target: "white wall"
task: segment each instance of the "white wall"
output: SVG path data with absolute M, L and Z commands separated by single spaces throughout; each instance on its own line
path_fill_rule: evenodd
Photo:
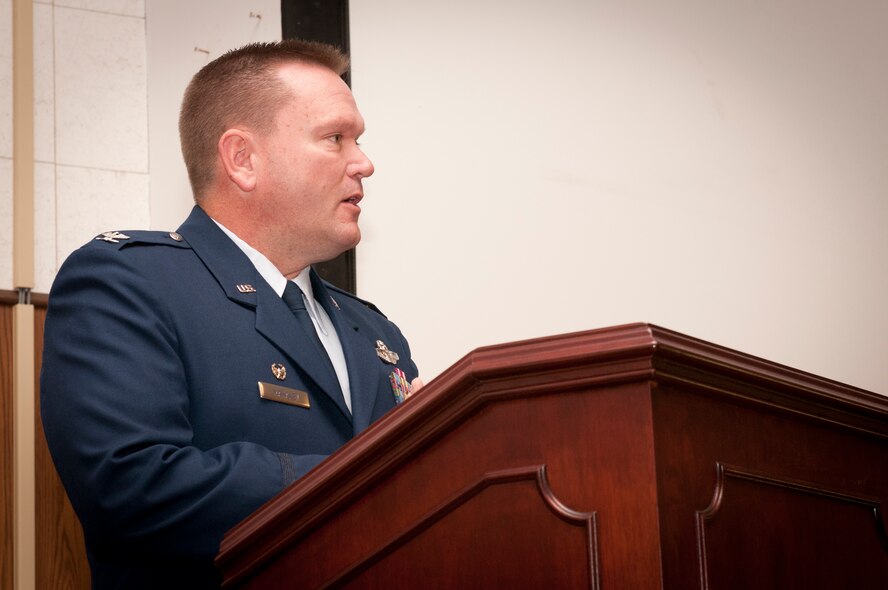
M 250 42 L 272 41 L 281 39 L 280 0 L 191 0 L 184 2 L 173 0 L 151 0 L 147 5 L 147 42 L 149 93 L 149 119 L 151 175 L 151 229 L 176 230 L 194 205 L 178 140 L 178 114 L 185 88 L 193 75 L 204 65 L 228 50 Z
M 645 320 L 888 395 L 888 157 L 888 36 L 888 6 L 883 1 L 797 0 L 752 5 L 708 0 L 552 1 L 544 5 L 518 1 L 351 0 L 354 91 L 369 127 L 363 143 L 378 168 L 363 203 L 364 240 L 358 250 L 358 293 L 376 302 L 409 336 L 426 379 L 435 375 L 470 350 L 483 344 Z M 47 292 L 56 268 L 72 249 L 102 230 L 138 227 L 173 228 L 192 206 L 176 137 L 175 115 L 187 77 L 205 62 L 230 46 L 279 36 L 279 12 L 275 1 L 60 0 L 35 3 L 37 207 L 37 291 Z M 10 26 L 11 0 L 0 1 L 0 288 L 12 288 L 9 225 L 11 206 Z
M 410 339 L 426 376 L 434 375 L 478 345 L 637 321 L 647 321 L 888 395 L 888 70 L 883 66 L 888 50 L 888 3 L 803 0 L 752 4 L 697 0 L 571 1 L 473 1 L 352 0 L 353 88 L 369 128 L 364 145 L 378 168 L 362 206 L 365 239 L 359 249 L 359 291 L 397 320 Z

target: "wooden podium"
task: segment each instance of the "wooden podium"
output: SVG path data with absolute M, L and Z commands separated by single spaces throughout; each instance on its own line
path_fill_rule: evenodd
M 470 354 L 227 534 L 217 560 L 228 588 L 374 588 L 378 589 L 547 588 L 635 589 L 838 588 L 888 589 L 888 540 L 883 506 L 888 496 L 888 399 L 650 325 L 638 324 L 481 348 Z

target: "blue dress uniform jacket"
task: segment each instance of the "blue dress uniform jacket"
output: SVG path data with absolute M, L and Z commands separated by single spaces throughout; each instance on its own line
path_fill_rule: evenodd
M 72 254 L 62 267 L 50 293 L 41 379 L 41 411 L 49 448 L 64 485 L 83 526 L 95 587 L 199 588 L 219 585 L 212 563 L 224 532 L 396 405 L 389 377 L 397 365 L 411 380 L 418 375 L 407 344 L 398 328 L 370 305 L 312 276 L 314 293 L 336 327 L 347 362 L 354 414 L 347 410 L 334 371 L 281 299 L 257 272 L 247 257 L 198 206 L 176 233 L 129 231 L 100 236 Z M 309 393 L 309 409 L 259 398 L 259 381 Z M 387 363 L 376 354 L 378 340 L 400 356 L 396 364 Z

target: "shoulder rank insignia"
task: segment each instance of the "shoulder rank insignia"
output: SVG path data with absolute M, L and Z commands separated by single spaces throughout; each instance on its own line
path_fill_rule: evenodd
M 388 348 L 381 340 L 376 340 L 376 352 L 380 359 L 388 363 L 393 364 L 397 363 L 399 359 L 399 355 Z
M 119 240 L 123 240 L 130 239 L 130 236 L 129 236 L 117 231 L 110 231 L 108 232 L 104 232 L 95 238 L 97 240 L 102 240 L 111 243 L 119 243 Z

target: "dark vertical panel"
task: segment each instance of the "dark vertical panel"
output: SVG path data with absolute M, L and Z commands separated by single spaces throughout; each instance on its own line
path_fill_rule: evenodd
M 349 49 L 348 0 L 315 0 L 311 1 L 297 0 L 282 0 L 281 6 L 283 38 L 300 38 L 324 42 L 337 46 L 347 53 Z
M 349 39 L 348 0 L 281 0 L 282 34 L 283 39 L 300 38 L 328 43 L 338 47 L 346 53 L 350 52 Z M 315 268 L 322 277 L 334 284 L 353 293 L 356 292 L 356 253 L 353 248 L 330 261 L 315 265 Z M 351 81 L 348 71 L 343 77 L 347 83 Z
M 0 291 L 0 590 L 12 590 L 14 562 L 13 547 L 14 533 L 13 492 L 13 443 L 14 421 L 13 408 L 13 307 L 17 301 L 17 293 L 9 291 Z

